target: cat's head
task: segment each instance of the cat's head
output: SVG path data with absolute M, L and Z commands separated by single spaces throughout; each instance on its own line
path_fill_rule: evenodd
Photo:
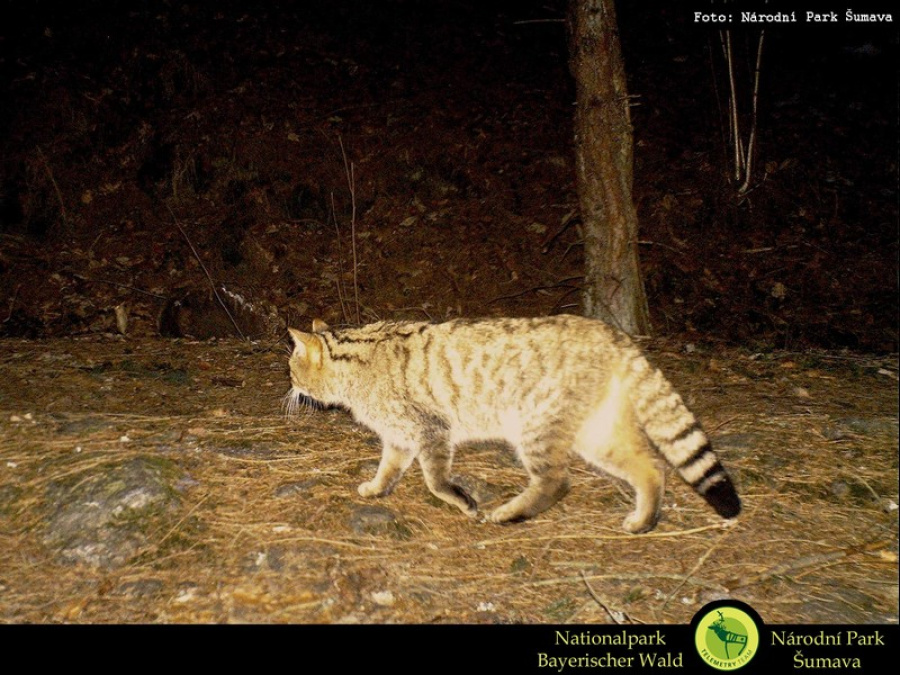
M 291 389 L 288 394 L 286 406 L 289 412 L 296 410 L 304 399 L 311 399 L 325 405 L 337 403 L 332 386 L 330 371 L 324 339 L 319 335 L 328 329 L 328 324 L 317 319 L 313 321 L 311 334 L 292 328 L 288 329 L 294 345 L 289 361 Z

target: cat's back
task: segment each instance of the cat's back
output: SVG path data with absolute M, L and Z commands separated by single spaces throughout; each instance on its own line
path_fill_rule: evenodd
M 512 366 L 539 361 L 552 366 L 605 356 L 629 349 L 631 342 L 626 336 L 598 320 L 572 315 L 555 315 L 547 317 L 519 318 L 457 319 L 439 323 L 410 321 L 404 322 L 379 322 L 356 328 L 343 329 L 333 335 L 337 353 L 346 358 L 356 352 L 372 352 L 375 359 L 398 359 L 406 362 L 420 358 L 435 359 L 434 364 L 456 369 L 479 365 L 483 367 L 495 362 Z
M 436 346 L 457 351 L 460 357 L 493 357 L 504 362 L 534 358 L 550 361 L 551 366 L 620 351 L 631 343 L 627 337 L 598 320 L 572 315 L 555 315 L 547 317 L 479 319 L 459 319 L 431 325 L 427 332 L 432 335 Z
M 477 319 L 459 319 L 437 324 L 403 324 L 382 327 L 378 330 L 401 331 L 406 349 L 394 349 L 398 368 L 402 368 L 402 378 L 412 394 L 419 391 L 448 405 L 462 406 L 464 401 L 476 402 L 482 406 L 495 402 L 521 401 L 531 396 L 569 395 L 577 387 L 597 387 L 606 375 L 609 364 L 621 360 L 618 334 L 600 321 L 569 315 L 558 315 L 553 317 Z
M 410 401 L 435 400 L 446 406 L 460 405 L 463 400 L 478 400 L 482 405 L 496 397 L 506 401 L 535 392 L 546 395 L 571 391 L 577 387 L 595 387 L 622 362 L 630 344 L 629 339 L 600 321 L 572 315 L 556 315 L 548 317 L 520 318 L 460 319 L 439 323 L 417 322 L 382 322 L 335 331 L 326 336 L 331 358 L 352 368 L 350 375 L 372 386 L 391 388 L 395 397 Z
M 602 321 L 574 315 L 562 314 L 542 317 L 531 317 L 465 318 L 453 319 L 440 323 L 408 322 L 373 324 L 387 330 L 412 329 L 418 326 L 426 332 L 441 336 L 445 339 L 464 340 L 471 343 L 479 343 L 516 344 L 533 346 L 537 345 L 537 340 L 542 340 L 550 346 L 565 342 L 577 341 L 582 342 L 608 341 L 613 338 L 614 331 Z

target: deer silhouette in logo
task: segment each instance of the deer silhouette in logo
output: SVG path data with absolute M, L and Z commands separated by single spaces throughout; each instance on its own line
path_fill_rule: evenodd
M 719 619 L 711 624 L 709 627 L 723 643 L 725 648 L 726 658 L 731 659 L 729 652 L 729 645 L 739 645 L 740 648 L 735 658 L 743 652 L 747 645 L 747 635 L 736 633 L 730 630 L 725 627 L 725 619 L 721 611 L 718 611 Z

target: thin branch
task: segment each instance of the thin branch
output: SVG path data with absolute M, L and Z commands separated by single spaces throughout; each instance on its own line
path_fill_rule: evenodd
M 192 242 L 183 228 L 182 228 L 170 207 L 167 204 L 167 208 L 172 216 L 176 228 L 180 231 L 200 265 L 208 280 L 216 299 L 225 312 L 241 339 L 247 340 L 233 316 L 219 294 L 215 283 L 211 275 L 199 255 Z
M 594 600 L 607 614 L 615 624 L 633 623 L 625 612 L 614 612 L 608 608 L 607 604 L 599 597 L 589 582 L 588 579 L 583 570 L 580 571 L 580 575 L 589 593 Z
M 573 225 L 577 225 L 579 219 L 575 210 L 571 210 L 564 215 L 560 222 L 560 226 L 557 231 L 547 238 L 541 247 L 541 253 L 546 254 L 554 244 L 557 239 Z
M 46 172 L 55 192 L 58 202 L 64 226 L 68 229 L 68 222 L 67 213 L 61 192 L 46 157 L 40 147 L 38 147 L 37 152 L 44 166 Z
M 733 156 L 733 179 L 738 186 L 736 195 L 743 200 L 752 189 L 751 184 L 758 127 L 758 109 L 761 74 L 761 66 L 765 31 L 760 31 L 756 52 L 754 68 L 750 109 L 747 116 L 750 127 L 749 135 L 745 144 L 740 126 L 741 119 L 738 95 L 738 86 L 735 70 L 735 54 L 730 30 L 723 30 L 719 34 L 729 87 L 729 97 L 728 123 Z M 713 81 L 717 91 L 715 71 L 713 68 Z
M 853 546 L 825 553 L 813 554 L 778 564 L 748 579 L 746 578 L 735 579 L 725 582 L 726 587 L 731 589 L 746 588 L 763 582 L 774 577 L 790 576 L 810 569 L 820 565 L 830 564 L 851 556 L 889 548 L 892 542 L 885 540 L 874 540 L 858 546 Z
M 511 294 L 496 297 L 487 301 L 486 304 L 490 305 L 500 301 L 514 299 L 528 294 L 546 290 L 551 290 L 560 288 L 564 288 L 574 290 L 580 290 L 582 286 L 573 286 L 566 282 L 580 280 L 584 278 L 583 277 L 569 277 L 562 280 L 557 283 L 549 285 L 543 285 L 530 288 Z
M 733 526 L 729 524 L 725 526 L 726 530 L 720 537 L 716 538 L 712 545 L 708 548 L 691 569 L 676 586 L 666 598 L 659 610 L 661 613 L 674 597 L 689 581 L 706 562 L 711 555 L 730 534 Z
M 96 279 L 84 276 L 77 273 L 71 273 L 76 278 L 91 283 L 98 283 L 105 284 L 132 291 L 162 300 L 168 300 L 168 297 L 125 284 L 105 279 Z
M 348 161 L 342 140 L 339 136 L 338 138 L 346 175 L 351 202 L 351 237 L 352 259 L 353 266 L 352 271 L 353 276 L 354 298 L 356 313 L 356 323 L 361 324 L 359 295 L 358 276 L 357 237 L 356 236 L 356 217 L 357 213 L 355 179 L 355 167 L 353 163 Z
M 345 322 L 349 324 L 349 316 L 345 299 L 346 293 L 344 287 L 344 273 L 342 240 L 333 191 L 331 194 L 331 202 L 332 214 L 336 231 L 338 252 L 338 264 L 337 287 L 339 302 L 341 309 L 342 316 Z
M 478 541 L 475 545 L 479 548 L 494 545 L 503 545 L 514 543 L 543 541 L 549 539 L 567 540 L 572 539 L 590 539 L 594 541 L 601 541 L 626 540 L 637 541 L 638 539 L 677 538 L 713 530 L 720 530 L 733 527 L 727 520 L 722 523 L 669 532 L 657 530 L 637 535 L 624 533 L 620 534 L 602 535 L 592 532 L 587 532 L 580 534 L 553 535 L 536 537 L 537 536 L 521 537 L 503 537 Z
M 22 284 L 18 284 L 10 298 L 9 305 L 9 309 L 8 316 L 4 319 L 3 323 L 7 323 L 11 319 L 13 315 L 15 302 Z
M 744 161 L 740 135 L 738 108 L 737 88 L 735 79 L 731 33 L 730 31 L 725 31 L 726 59 L 729 79 L 730 95 L 731 122 L 734 150 L 734 158 L 735 180 L 739 180 Z
M 512 25 L 542 24 L 540 23 L 565 23 L 565 19 L 535 19 L 531 20 L 522 20 L 514 21 Z
M 758 110 L 758 100 L 762 54 L 765 31 L 761 31 L 759 37 L 754 75 L 754 86 L 752 99 L 751 128 L 750 136 L 746 153 L 746 161 L 744 181 L 738 191 L 739 195 L 743 195 L 747 193 L 751 179 L 754 153 L 757 132 Z

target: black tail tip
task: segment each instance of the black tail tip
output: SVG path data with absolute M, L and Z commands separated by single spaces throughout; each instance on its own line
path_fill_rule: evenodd
M 740 514 L 741 508 L 741 502 L 730 480 L 726 479 L 719 482 L 709 487 L 703 496 L 719 515 L 725 518 L 733 518 Z

